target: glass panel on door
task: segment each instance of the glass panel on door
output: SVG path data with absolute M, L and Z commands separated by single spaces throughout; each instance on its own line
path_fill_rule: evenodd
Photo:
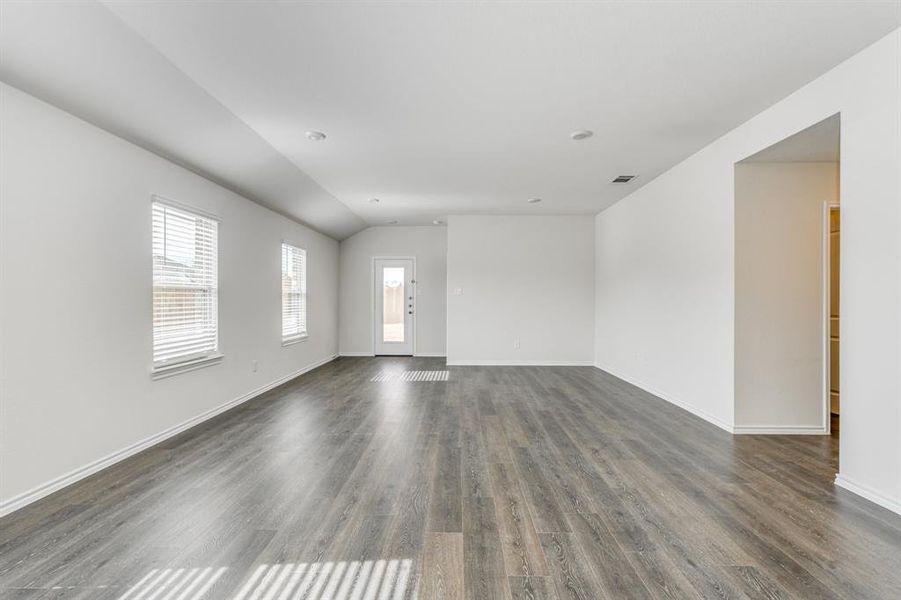
M 383 313 L 382 342 L 405 342 L 405 312 L 404 308 L 405 296 L 405 269 L 401 267 L 383 267 L 382 307 Z

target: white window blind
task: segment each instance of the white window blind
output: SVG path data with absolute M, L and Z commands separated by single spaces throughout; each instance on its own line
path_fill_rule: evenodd
M 306 266 L 306 250 L 296 247 L 283 242 L 282 247 L 282 338 L 283 342 L 299 339 L 307 335 Z
M 152 202 L 153 284 L 153 359 L 155 368 L 206 357 L 218 353 L 218 269 L 217 265 L 218 221 L 168 204 Z

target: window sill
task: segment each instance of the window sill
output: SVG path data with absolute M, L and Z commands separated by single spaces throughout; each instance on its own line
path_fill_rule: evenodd
M 192 371 L 214 365 L 220 363 L 225 355 L 218 353 L 212 355 L 194 359 L 178 363 L 155 367 L 152 370 L 151 376 L 153 380 L 157 380 L 166 378 L 183 373 Z
M 296 344 L 308 340 L 309 336 L 307 334 L 299 336 L 290 338 L 282 341 L 282 346 L 284 347 Z

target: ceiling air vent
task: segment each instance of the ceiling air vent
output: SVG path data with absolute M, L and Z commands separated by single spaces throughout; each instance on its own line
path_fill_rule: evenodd
M 616 184 L 624 184 L 629 182 L 637 176 L 633 175 L 621 175 L 613 179 L 611 183 Z

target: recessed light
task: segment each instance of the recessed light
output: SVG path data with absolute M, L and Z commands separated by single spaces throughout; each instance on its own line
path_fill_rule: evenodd
M 378 198 L 370 198 L 369 200 L 369 204 L 370 203 L 376 204 L 380 202 L 380 199 Z
M 305 135 L 309 140 L 314 141 L 320 141 L 326 139 L 327 136 L 323 132 L 311 130 L 312 131 L 305 131 Z
M 576 140 L 581 140 L 586 139 L 592 136 L 593 132 L 589 130 L 577 130 L 570 134 L 571 139 Z
M 542 201 L 542 200 L 543 199 L 535 197 L 537 198 L 530 198 L 526 201 L 529 203 L 533 203 L 532 204 L 538 203 Z

